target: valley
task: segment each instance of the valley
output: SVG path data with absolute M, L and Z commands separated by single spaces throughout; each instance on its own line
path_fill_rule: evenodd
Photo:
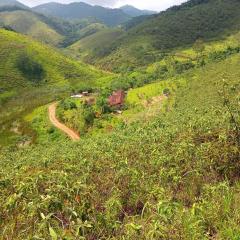
M 44 239 L 55 240 L 136 240 L 158 240 L 162 239 L 177 240 L 238 240 L 240 236 L 240 174 L 240 2 L 236 0 L 190 0 L 160 12 L 138 9 L 130 5 L 114 8 L 81 2 L 47 3 L 33 7 L 14 0 L 0 0 L 0 216 L 0 240 Z

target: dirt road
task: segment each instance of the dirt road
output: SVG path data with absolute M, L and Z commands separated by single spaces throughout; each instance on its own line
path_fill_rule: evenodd
M 51 122 L 55 127 L 59 129 L 66 134 L 74 141 L 76 141 L 80 139 L 80 136 L 75 132 L 71 129 L 69 128 L 65 125 L 59 122 L 57 118 L 56 117 L 56 111 L 57 103 L 54 103 L 50 105 L 48 110 L 49 114 L 49 118 Z

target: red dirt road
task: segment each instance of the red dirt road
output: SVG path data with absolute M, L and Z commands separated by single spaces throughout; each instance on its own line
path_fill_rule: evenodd
M 67 135 L 74 141 L 78 141 L 80 138 L 80 136 L 75 132 L 71 129 L 69 128 L 65 125 L 61 123 L 60 123 L 56 117 L 56 111 L 57 103 L 54 103 L 50 105 L 48 110 L 49 114 L 49 118 L 51 122 L 55 127 L 59 129 Z

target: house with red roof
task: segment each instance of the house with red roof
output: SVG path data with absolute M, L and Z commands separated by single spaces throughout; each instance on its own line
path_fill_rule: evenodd
M 125 96 L 125 92 L 122 90 L 117 90 L 119 91 L 114 91 L 110 97 L 108 98 L 108 102 L 111 107 L 121 107 L 124 103 Z

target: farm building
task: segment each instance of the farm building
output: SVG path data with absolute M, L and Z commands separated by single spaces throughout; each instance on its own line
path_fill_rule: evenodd
M 125 92 L 123 90 L 119 90 L 114 92 L 113 92 L 111 96 L 108 98 L 108 102 L 111 107 L 115 106 L 116 107 L 121 107 L 124 103 L 125 96 Z

